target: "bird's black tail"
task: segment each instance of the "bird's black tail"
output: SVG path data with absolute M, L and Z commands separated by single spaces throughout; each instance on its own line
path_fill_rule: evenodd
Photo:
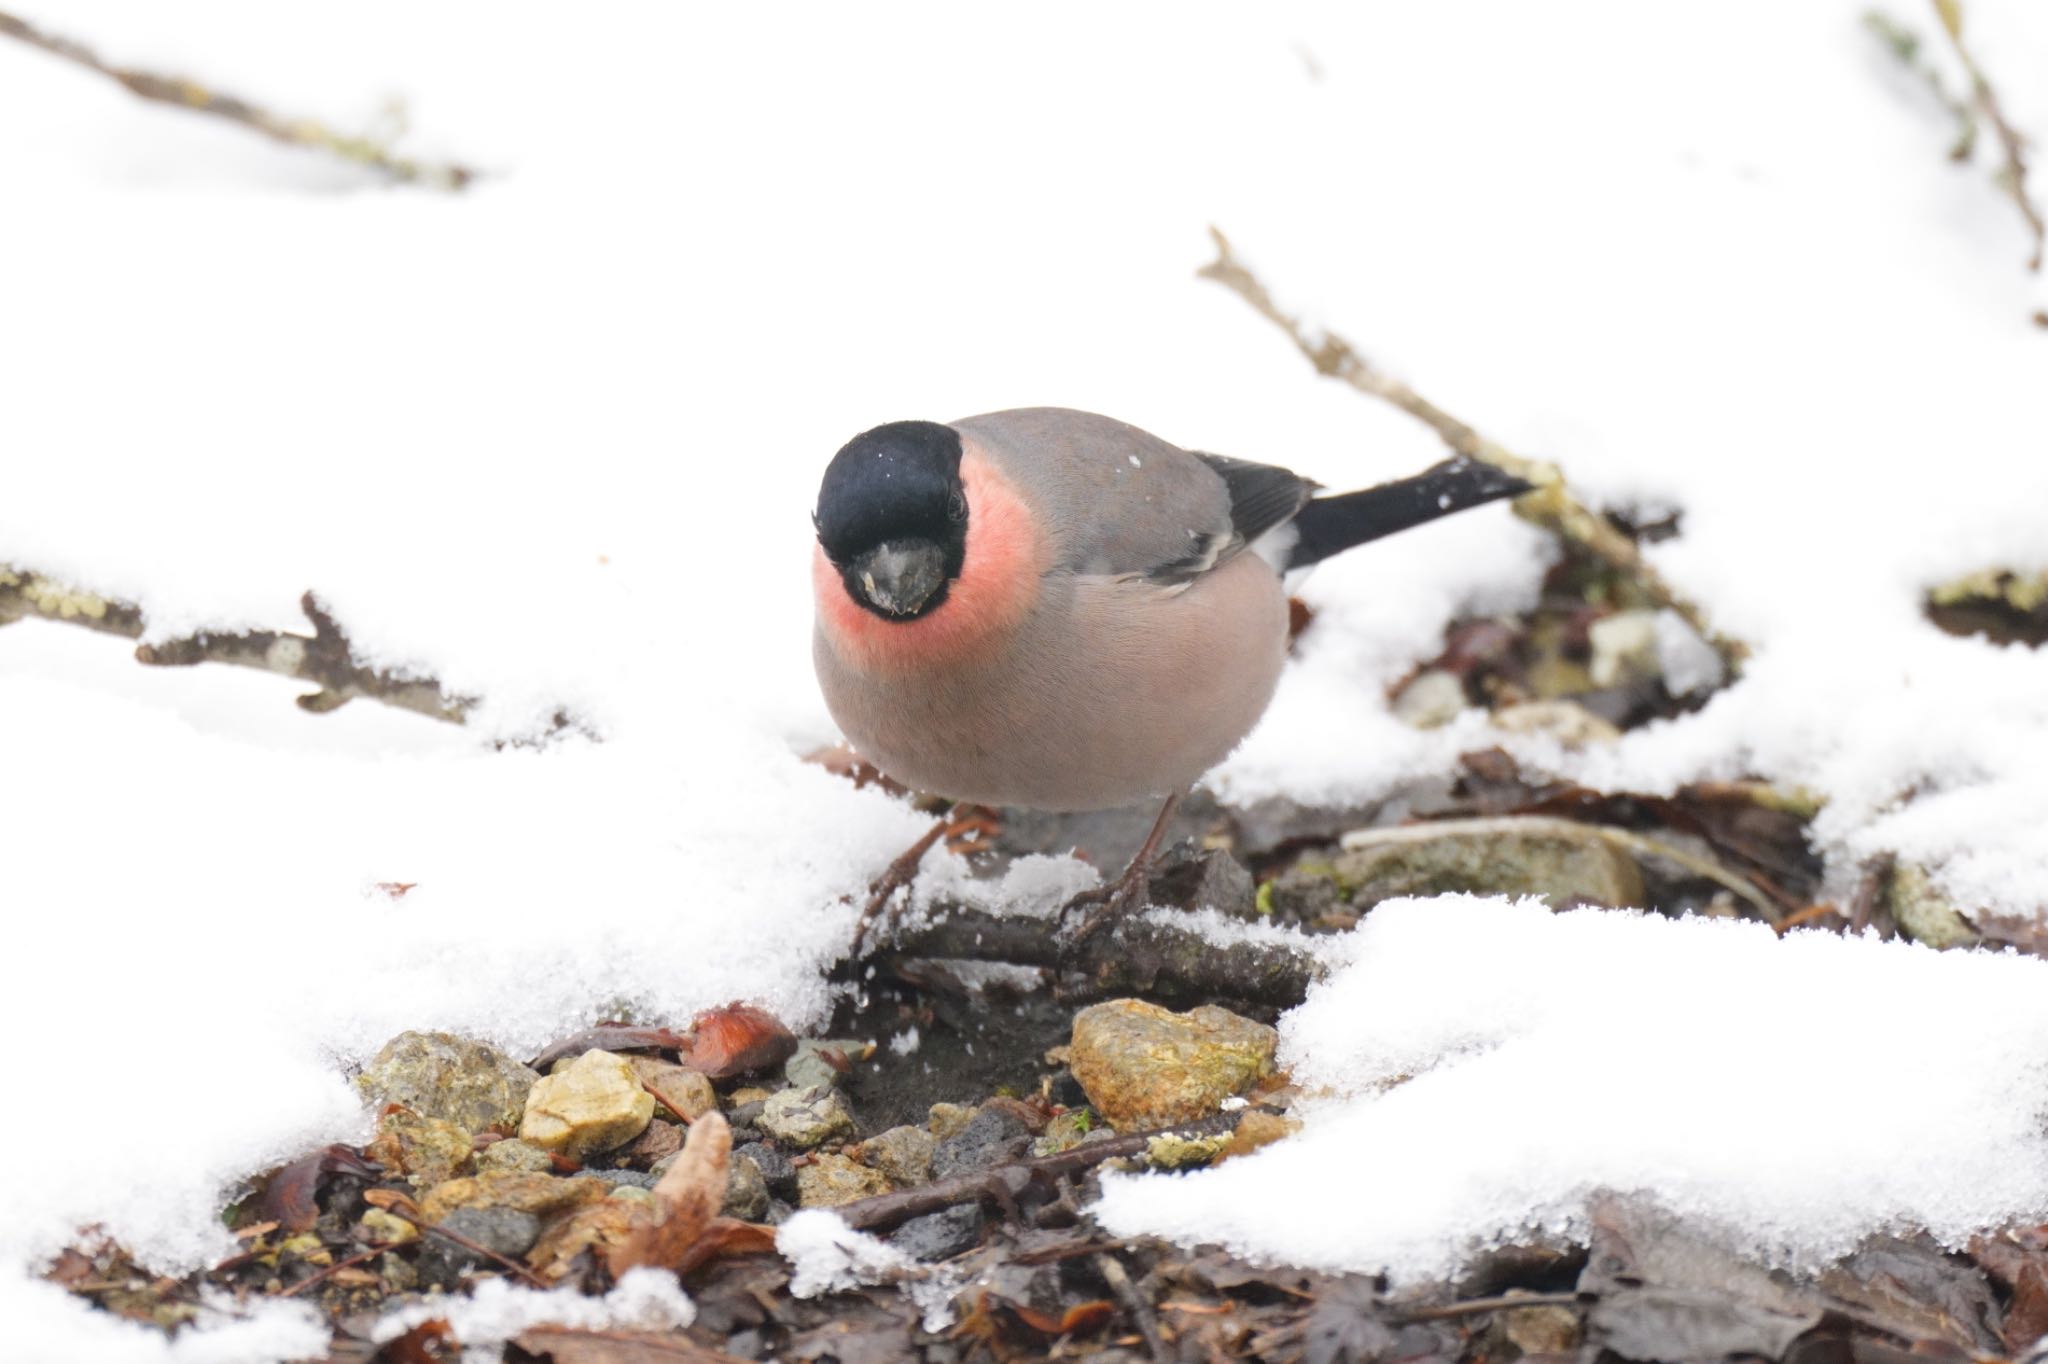
M 1349 493 L 1312 499 L 1304 504 L 1291 523 L 1300 534 L 1286 561 L 1289 569 L 1308 566 L 1354 546 L 1476 506 L 1530 491 L 1533 485 L 1494 466 L 1464 455 L 1434 466 L 1415 476 Z

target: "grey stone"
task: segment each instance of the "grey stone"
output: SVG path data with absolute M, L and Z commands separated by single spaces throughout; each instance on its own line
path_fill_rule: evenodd
M 758 1223 L 768 1212 L 770 1201 L 769 1188 L 760 1167 L 753 1159 L 733 1159 L 729 1164 L 727 1189 L 722 1209 L 722 1215 Z
M 842 1078 L 842 1071 L 823 1055 L 830 1050 L 851 1063 L 865 1060 L 874 1053 L 872 1044 L 859 1040 L 837 1039 L 803 1039 L 798 1042 L 796 1051 L 784 1065 L 784 1075 L 791 1087 L 801 1089 L 817 1086 L 836 1086 Z
M 796 1195 L 796 1169 L 790 1157 L 774 1147 L 760 1143 L 750 1143 L 737 1148 L 732 1152 L 733 1160 L 748 1160 L 758 1168 L 771 1194 L 786 1201 L 793 1201 Z
M 835 1088 L 814 1085 L 803 1089 L 785 1089 L 766 1099 L 758 1125 L 770 1135 L 800 1148 L 816 1147 L 833 1138 L 851 1136 L 855 1128 L 854 1120 L 843 1096 Z
M 554 1164 L 549 1153 L 534 1145 L 514 1138 L 493 1143 L 477 1153 L 474 1159 L 478 1173 L 495 1170 L 547 1174 L 553 1172 Z
M 436 1225 L 479 1246 L 515 1261 L 523 1257 L 538 1239 L 542 1225 L 540 1217 L 505 1207 L 462 1207 L 451 1212 Z M 422 1238 L 415 1262 L 421 1283 L 453 1287 L 469 1270 L 493 1264 L 488 1258 L 444 1236 L 428 1233 Z
M 1360 830 L 1343 836 L 1343 849 L 1331 864 L 1332 875 L 1357 908 L 1368 908 L 1384 899 L 1458 892 L 1537 896 L 1557 906 L 1585 903 L 1616 907 L 1642 905 L 1645 895 L 1641 871 L 1633 858 L 1583 823 L 1543 816 L 1513 816 L 1441 821 L 1401 827 Z
M 651 1189 L 659 1178 L 650 1171 L 646 1172 L 623 1169 L 599 1169 L 584 1171 L 600 1180 L 618 1187 L 632 1187 L 646 1189 Z
M 924 1183 L 930 1179 L 937 1140 L 926 1128 L 899 1125 L 867 1139 L 860 1145 L 863 1163 L 883 1173 L 896 1187 L 908 1187 Z
M 473 1133 L 492 1127 L 510 1131 L 519 1123 L 537 1073 L 487 1045 L 447 1033 L 408 1031 L 388 1041 L 357 1078 L 356 1086 L 375 1110 L 396 1102 L 424 1117 L 444 1121 Z
M 1190 844 L 1180 844 L 1169 850 L 1151 876 L 1150 897 L 1152 904 L 1189 909 L 1210 908 L 1235 917 L 1248 918 L 1256 914 L 1256 885 L 1250 873 L 1226 851 L 1219 849 L 1197 850 Z
M 966 1203 L 909 1219 L 882 1239 L 920 1261 L 942 1260 L 961 1254 L 979 1245 L 984 1219 L 980 1207 L 973 1203 Z
M 998 1108 L 982 1109 L 958 1132 L 935 1145 L 930 1165 L 931 1176 L 936 1179 L 987 1168 L 1015 1158 L 1029 1145 L 1031 1131 L 1020 1119 Z

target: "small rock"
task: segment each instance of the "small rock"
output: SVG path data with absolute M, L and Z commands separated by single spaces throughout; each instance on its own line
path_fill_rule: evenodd
M 796 1050 L 784 1066 L 784 1075 L 791 1087 L 802 1089 L 818 1086 L 835 1086 L 846 1073 L 829 1058 L 828 1053 L 849 1064 L 867 1060 L 874 1052 L 874 1044 L 860 1040 L 804 1039 L 798 1041 Z
M 435 1225 L 507 1258 L 518 1260 L 539 1238 L 542 1220 L 534 1215 L 505 1208 L 459 1208 Z M 420 1283 L 453 1289 L 472 1270 L 495 1266 L 495 1262 L 446 1236 L 425 1236 L 414 1261 Z
M 657 1201 L 651 1188 L 633 1184 L 617 1184 L 609 1193 L 608 1200 L 648 1206 L 654 1206 Z
M 406 1175 L 417 1188 L 427 1188 L 455 1177 L 472 1164 L 473 1142 L 470 1132 L 444 1120 L 423 1117 L 408 1108 L 392 1107 L 379 1119 L 378 1134 L 365 1149 L 365 1155 L 394 1171 Z
M 1594 622 L 1587 631 L 1591 648 L 1590 677 L 1596 687 L 1607 688 L 1633 681 L 1654 679 L 1661 675 L 1657 619 L 1659 612 L 1652 610 L 1631 610 L 1616 613 Z
M 786 1089 L 771 1096 L 764 1104 L 759 1124 L 770 1136 L 808 1150 L 836 1137 L 851 1136 L 855 1129 L 854 1119 L 842 1095 L 835 1088 L 814 1085 L 804 1089 Z
M 1274 1029 L 1211 1005 L 1178 1014 L 1140 1000 L 1124 999 L 1091 1006 L 1075 1016 L 1072 1037 L 1072 1068 L 1097 1112 L 1119 1131 L 1189 1122 L 1218 1112 L 1222 1100 L 1245 1089 L 1271 1072 L 1277 1037 Z
M 401 1245 L 417 1239 L 420 1233 L 415 1224 L 388 1211 L 374 1207 L 364 1212 L 358 1223 L 366 1240 L 387 1245 Z
M 894 1187 L 903 1188 L 923 1184 L 931 1178 L 933 1156 L 937 1141 L 929 1131 L 921 1127 L 897 1126 L 867 1139 L 861 1144 L 861 1158 L 864 1163 L 882 1173 Z
M 1217 1163 L 1244 1155 L 1285 1137 L 1300 1129 L 1300 1120 L 1257 1109 L 1244 1113 L 1216 1158 Z
M 798 1202 L 801 1207 L 834 1207 L 889 1191 L 887 1182 L 880 1172 L 858 1163 L 839 1153 L 821 1153 L 797 1170 Z
M 1085 1108 L 1075 1108 L 1049 1122 L 1044 1131 L 1031 1145 L 1030 1154 L 1036 1157 L 1058 1154 L 1081 1145 L 1090 1133 L 1101 1129 L 1100 1120 L 1092 1111 Z
M 599 1049 L 580 1054 L 570 1065 L 538 1081 L 529 1095 L 518 1137 L 534 1145 L 578 1158 L 617 1147 L 640 1135 L 652 1118 L 656 1101 L 642 1088 L 634 1071 L 623 1057 Z
M 1910 864 L 1899 864 L 1888 879 L 1883 899 L 1902 935 L 1938 949 L 1976 946 L 1981 936 L 1953 903 L 1939 892 L 1923 868 Z
M 1526 701 L 1503 707 L 1493 714 L 1493 724 L 1506 732 L 1549 736 L 1567 750 L 1573 751 L 1618 741 L 1622 733 L 1619 728 L 1573 701 L 1564 699 Z
M 658 1093 L 657 1112 L 663 1116 L 691 1121 L 719 1107 L 718 1097 L 710 1079 L 698 1071 L 651 1056 L 635 1055 L 627 1058 L 628 1065 L 651 1093 Z M 681 1114 L 673 1114 L 665 1100 L 682 1106 Z
M 1536 1305 L 1506 1311 L 1501 1315 L 1503 1335 L 1525 1355 L 1549 1356 L 1566 1354 L 1577 1350 L 1583 1337 L 1580 1315 L 1575 1309 L 1559 1305 Z
M 729 1162 L 727 1190 L 721 1211 L 723 1215 L 751 1222 L 757 1222 L 767 1215 L 770 1199 L 769 1189 L 759 1165 L 751 1159 L 734 1159 Z
M 1275 921 L 1315 923 L 1347 903 L 1335 880 L 1333 867 L 1327 862 L 1303 862 L 1275 877 L 1262 888 L 1263 902 Z
M 544 1217 L 566 1208 L 580 1206 L 603 1198 L 610 1186 L 588 1176 L 564 1177 L 512 1171 L 495 1171 L 451 1180 L 430 1189 L 419 1202 L 423 1216 L 431 1223 L 437 1223 L 460 1207 L 507 1208 Z
M 612 1186 L 614 1191 L 623 1188 L 651 1189 L 659 1178 L 650 1172 L 625 1169 L 588 1170 L 587 1175 Z
M 759 1086 L 750 1085 L 734 1088 L 728 1097 L 729 1105 L 735 1109 L 746 1105 L 765 1102 L 775 1092 Z
M 1152 874 L 1149 899 L 1153 905 L 1186 909 L 1213 909 L 1232 917 L 1251 918 L 1256 914 L 1256 885 L 1249 871 L 1224 849 L 1195 850 L 1192 844 L 1181 842 L 1168 851 Z
M 932 1148 L 932 1179 L 944 1179 L 973 1170 L 984 1170 L 1020 1156 L 1031 1143 L 1031 1129 L 1016 1114 L 986 1106 L 964 1127 Z
M 974 1107 L 941 1102 L 931 1105 L 928 1111 L 927 1127 L 937 1139 L 943 1140 L 955 1134 L 967 1125 L 979 1110 Z
M 621 1164 L 644 1168 L 651 1167 L 653 1163 L 678 1151 L 684 1142 L 683 1129 L 677 1124 L 663 1121 L 657 1118 L 634 1140 L 613 1154 Z
M 776 1148 L 762 1143 L 749 1143 L 736 1148 L 731 1155 L 735 1160 L 744 1159 L 756 1166 L 773 1196 L 787 1200 L 793 1200 L 796 1192 L 796 1179 L 795 1166 L 790 1157 Z
M 470 1133 L 490 1128 L 510 1130 L 519 1122 L 537 1073 L 489 1046 L 447 1033 L 408 1031 L 390 1040 L 356 1079 L 357 1088 L 376 1109 L 395 1102 L 424 1117 L 448 1122 Z
M 514 1171 L 549 1175 L 555 1167 L 549 1153 L 530 1143 L 513 1138 L 493 1143 L 475 1154 L 474 1161 L 479 1173 L 490 1171 Z
M 984 1218 L 978 1203 L 967 1203 L 908 1219 L 882 1239 L 917 1260 L 930 1261 L 948 1259 L 972 1249 L 980 1244 Z
M 1440 669 L 1430 669 L 1417 674 L 1392 701 L 1392 710 L 1395 716 L 1411 726 L 1420 729 L 1440 728 L 1453 720 L 1469 705 L 1462 681 L 1451 672 Z
M 1643 904 L 1645 892 L 1641 871 L 1634 859 L 1586 825 L 1555 817 L 1512 816 L 1440 821 L 1408 826 L 1359 830 L 1343 835 L 1343 850 L 1331 866 L 1339 886 L 1350 893 L 1352 904 L 1364 909 L 1389 898 L 1458 892 L 1537 896 L 1556 906 L 1591 904 L 1619 907 Z
M 1212 1134 L 1204 1136 L 1189 1136 L 1167 1131 L 1150 1139 L 1145 1154 L 1146 1163 L 1154 1169 L 1170 1171 L 1205 1167 L 1219 1159 L 1229 1143 L 1228 1134 Z

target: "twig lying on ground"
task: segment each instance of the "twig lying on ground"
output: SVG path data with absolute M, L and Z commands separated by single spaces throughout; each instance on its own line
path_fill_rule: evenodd
M 379 173 L 396 181 L 452 191 L 463 189 L 475 178 L 474 170 L 458 164 L 425 162 L 399 156 L 373 138 L 341 134 L 314 120 L 288 117 L 190 80 L 110 64 L 85 45 L 38 28 L 18 17 L 0 10 L 0 36 L 7 36 L 110 78 L 140 98 L 222 118 L 251 129 L 278 142 L 325 152 Z
M 412 677 L 361 663 L 346 634 L 315 595 L 307 591 L 299 603 L 313 626 L 312 634 L 268 631 L 202 632 L 180 638 L 136 647 L 136 661 L 153 666 L 188 666 L 208 661 L 268 671 L 312 683 L 319 689 L 296 700 L 304 710 L 325 714 L 360 696 L 460 725 L 478 698 L 448 695 L 436 679 Z M 36 572 L 0 563 L 0 625 L 27 615 L 138 640 L 145 631 L 144 613 L 138 605 L 68 588 Z
M 1318 372 L 1388 402 L 1431 428 L 1454 452 L 1492 464 L 1536 486 L 1513 502 L 1515 513 L 1574 544 L 1636 582 L 1651 602 L 1678 614 L 1715 648 L 1732 676 L 1749 653 L 1746 645 L 1710 628 L 1704 610 L 1672 589 L 1643 559 L 1635 543 L 1603 517 L 1572 496 L 1557 466 L 1517 456 L 1420 395 L 1412 387 L 1375 369 L 1348 341 L 1330 332 L 1313 333 L 1305 323 L 1282 310 L 1261 281 L 1234 254 L 1224 233 L 1211 227 L 1218 258 L 1198 272 L 1200 277 L 1223 284 L 1288 335 Z
M 832 1210 L 855 1230 L 885 1230 L 909 1219 L 963 1203 L 984 1200 L 1008 1206 L 1034 1185 L 1044 1186 L 1113 1159 L 1143 1157 L 1160 1138 L 1194 1138 L 1219 1136 L 1233 1131 L 1245 1113 L 1255 1111 L 1250 1106 L 1183 1125 L 1090 1142 L 1053 1155 L 1023 1159 L 840 1205 Z
M 2048 244 L 2048 225 L 2028 195 L 2025 139 L 2007 120 L 1995 90 L 1963 40 L 1963 13 L 1961 0 L 1932 0 L 1933 6 L 1955 52 L 1971 80 L 1973 99 L 1993 128 L 2004 156 L 2004 164 L 1996 180 L 2018 207 L 2032 236 L 2033 246 L 2028 269 L 2038 273 L 2043 265 L 2044 244 Z
M 1082 943 L 1069 944 L 1045 920 L 1002 918 L 960 906 L 938 908 L 931 923 L 903 932 L 868 961 L 888 973 L 908 958 L 942 958 L 1053 968 L 1079 976 L 1086 984 L 1062 993 L 1068 1000 L 1129 993 L 1167 1002 L 1224 999 L 1274 1008 L 1299 1005 L 1310 983 L 1323 973 L 1321 964 L 1308 951 L 1281 945 L 1245 941 L 1222 947 L 1197 930 L 1146 917 L 1130 916 Z

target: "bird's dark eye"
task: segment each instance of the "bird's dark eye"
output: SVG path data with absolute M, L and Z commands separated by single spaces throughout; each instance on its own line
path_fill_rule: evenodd
M 966 522 L 968 515 L 968 506 L 963 493 L 956 489 L 949 493 L 947 503 L 947 518 L 955 524 Z

